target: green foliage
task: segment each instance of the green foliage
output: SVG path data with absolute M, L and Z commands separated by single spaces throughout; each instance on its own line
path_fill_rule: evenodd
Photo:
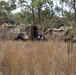
M 24 0 L 18 0 L 18 4 L 24 3 L 26 1 Z
M 18 13 L 13 14 L 12 18 L 17 22 L 20 23 L 30 23 L 32 21 L 32 17 L 31 13 L 25 12 L 26 13 L 20 12 Z
M 6 6 L 8 5 L 8 3 L 4 1 L 0 1 L 0 11 L 4 11 Z
M 16 9 L 16 4 L 11 4 L 10 6 L 11 10 Z
M 34 21 L 39 22 L 39 21 L 45 24 L 46 26 L 46 28 L 53 27 L 55 27 L 61 24 L 62 24 L 63 19 L 70 20 L 67 22 L 71 21 L 76 22 L 76 18 L 74 13 L 72 12 L 68 12 L 68 11 L 63 9 L 64 7 L 64 3 L 65 3 L 71 7 L 70 4 L 69 0 L 60 0 L 60 3 L 61 7 L 60 7 L 57 5 L 54 6 L 54 0 L 28 0 L 30 1 L 26 0 L 8 0 L 8 2 L 2 1 L 0 1 L 0 10 L 1 14 L 0 12 L 1 16 L 0 14 L 0 20 L 2 20 L 2 21 L 6 19 L 6 18 L 10 18 L 8 19 L 13 18 L 16 22 L 23 23 L 31 23 L 29 22 Z M 16 9 L 17 7 L 21 7 L 22 8 L 21 12 L 20 12 L 13 14 L 12 15 L 11 11 Z M 54 22 L 52 22 L 53 18 L 56 18 L 57 18 L 57 17 L 58 16 L 58 19 L 59 18 L 62 20 L 58 20 L 54 19 L 55 20 Z M 61 14 L 62 12 L 62 18 L 60 18 L 60 15 L 59 17 L 58 15 Z M 70 7 L 69 9 L 71 10 Z
M 61 10 L 61 8 L 57 6 L 55 7 L 55 11 L 60 12 Z
M 5 12 L 0 12 L 0 26 L 3 22 L 7 22 L 8 20 L 8 18 Z
M 60 4 L 61 3 L 65 2 L 65 0 L 60 0 Z
M 15 21 L 20 23 L 23 19 L 22 18 L 23 14 L 21 13 L 16 13 L 11 17 L 14 17 L 12 18 L 16 20 Z

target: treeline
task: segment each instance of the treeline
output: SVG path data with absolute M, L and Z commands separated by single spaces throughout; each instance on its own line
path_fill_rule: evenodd
M 8 0 L 8 2 L 4 1 L 0 1 L 0 24 L 4 23 L 2 22 L 7 22 L 11 20 L 12 20 L 18 23 L 25 23 L 23 24 L 28 23 L 35 22 L 39 23 L 43 23 L 48 27 L 52 27 L 56 26 L 57 27 L 59 25 L 63 25 L 63 21 L 64 23 L 68 22 L 69 24 L 70 20 L 73 24 L 74 23 L 76 22 L 76 9 L 75 4 L 76 6 L 76 1 L 74 0 L 58 0 L 57 2 L 54 0 Z M 20 8 L 20 12 L 15 12 L 15 13 L 13 12 L 17 9 Z

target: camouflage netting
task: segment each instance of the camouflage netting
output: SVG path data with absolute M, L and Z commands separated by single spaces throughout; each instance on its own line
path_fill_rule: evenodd
M 68 41 L 71 40 L 75 42 L 76 42 L 76 29 L 69 29 L 65 31 L 58 31 L 54 30 L 56 31 L 52 30 L 51 31 L 46 33 L 45 36 L 48 40 L 59 41 L 66 41 L 64 40 Z
M 63 38 L 64 35 L 64 32 L 52 32 L 50 35 L 49 33 L 44 36 L 49 40 L 58 41 L 59 41 L 63 40 L 64 36 Z
M 19 26 L 10 28 L 8 27 L 2 27 L 1 25 L 0 30 L 0 40 L 14 40 L 20 33 L 22 29 L 23 32 L 24 28 L 23 26 L 23 28 Z
M 74 40 L 76 40 L 76 28 L 75 30 L 76 26 L 76 23 L 67 19 L 57 18 L 53 18 L 51 21 L 51 28 L 47 30 L 47 34 L 45 34 L 46 38 L 50 39 L 50 40 L 63 41 L 66 39 L 70 39 L 71 36 L 73 39 Z M 51 31 L 51 34 L 48 32 Z M 71 31 L 68 33 L 66 32 Z M 55 30 L 52 29 L 55 28 Z M 62 33 L 61 31 L 62 29 Z M 71 30 L 72 29 L 74 30 Z M 56 30 L 57 30 L 57 31 L 56 32 Z M 66 33 L 67 33 L 67 34 L 66 35 Z
M 74 30 L 67 30 L 65 34 L 64 35 L 64 41 L 67 40 L 65 41 L 73 40 L 71 41 L 76 42 L 76 29 L 72 29 Z
M 54 40 L 54 41 L 64 41 L 66 39 L 70 38 L 70 35 L 73 35 L 74 37 L 73 37 L 73 40 L 76 40 L 76 29 L 72 29 L 71 31 L 70 27 L 65 27 L 65 30 L 64 30 L 64 27 L 58 29 L 54 29 L 52 28 L 52 29 L 49 29 L 44 33 L 45 38 L 49 40 Z M 30 25 L 25 26 L 25 25 L 18 25 L 14 27 L 2 27 L 2 26 L 0 26 L 0 40 L 14 40 L 15 38 L 17 38 L 20 33 L 25 32 L 29 33 L 29 31 L 28 31 L 29 29 L 28 29 L 28 26 L 30 26 Z M 40 29 L 39 26 L 38 29 Z M 42 26 L 41 28 L 43 28 Z M 43 29 L 41 29 L 42 31 Z M 40 31 L 39 33 L 41 33 Z M 45 34 L 45 33 L 47 33 Z M 71 34 L 69 35 L 69 34 Z M 63 29 L 62 28 L 63 28 Z M 26 30 L 25 30 L 26 29 Z M 65 31 L 66 30 L 66 31 Z M 50 31 L 50 32 L 49 31 Z M 68 32 L 69 31 L 69 32 Z

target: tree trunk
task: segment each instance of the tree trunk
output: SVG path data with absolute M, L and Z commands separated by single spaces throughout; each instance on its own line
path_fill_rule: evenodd
M 41 11 L 42 3 L 40 3 L 38 7 L 38 20 L 40 24 L 41 18 Z
M 35 17 L 34 8 L 32 4 L 32 12 L 33 21 L 35 22 Z M 32 2 L 33 4 L 34 0 L 32 0 Z
M 76 2 L 75 4 L 76 0 L 71 0 L 71 4 L 72 3 L 75 14 L 76 16 Z
M 75 12 L 75 0 L 73 0 L 73 6 Z
M 38 8 L 38 20 L 40 24 L 41 18 L 41 14 L 40 16 L 41 10 L 42 9 Z
M 34 10 L 32 5 L 32 14 L 33 20 L 35 23 L 35 15 Z
M 63 8 L 63 1 L 62 4 L 62 17 L 63 15 L 63 11 L 64 13 Z

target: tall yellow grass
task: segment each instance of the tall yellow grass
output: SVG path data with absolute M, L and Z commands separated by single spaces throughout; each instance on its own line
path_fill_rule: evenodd
M 68 58 L 68 55 L 67 43 L 61 42 L 52 42 L 54 41 L 46 42 L 36 42 L 38 41 L 33 42 L 29 41 L 30 42 L 14 42 L 10 41 L 8 42 L 0 42 L 0 75 L 76 75 L 76 58 L 75 54 L 76 54 L 75 48 L 76 50 L 76 45 L 74 44 L 73 52 L 71 55 L 70 53 Z

